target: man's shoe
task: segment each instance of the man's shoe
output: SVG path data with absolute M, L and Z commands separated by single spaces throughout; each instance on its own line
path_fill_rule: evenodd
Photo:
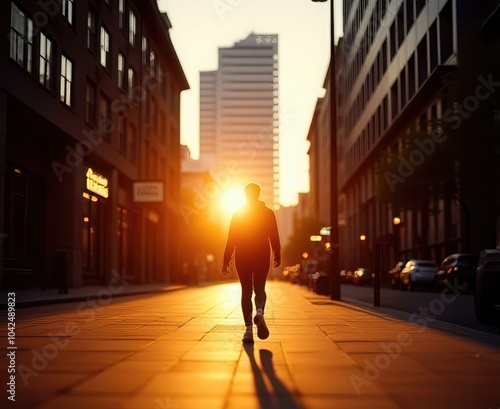
M 263 314 L 257 314 L 254 318 L 254 322 L 257 327 L 257 334 L 260 339 L 267 339 L 269 336 L 269 331 L 267 326 L 265 322 Z
M 244 343 L 252 343 L 254 342 L 252 330 L 248 330 L 246 331 L 245 332 L 242 341 Z

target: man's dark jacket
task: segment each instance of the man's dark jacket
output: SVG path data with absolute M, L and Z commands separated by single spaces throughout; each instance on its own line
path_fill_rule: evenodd
M 275 213 L 262 201 L 258 200 L 256 201 L 248 202 L 234 213 L 231 222 L 223 258 L 224 264 L 228 264 L 234 251 L 235 253 L 235 260 L 236 264 L 248 263 L 262 265 L 271 264 L 271 247 L 275 256 L 280 257 L 280 242 Z

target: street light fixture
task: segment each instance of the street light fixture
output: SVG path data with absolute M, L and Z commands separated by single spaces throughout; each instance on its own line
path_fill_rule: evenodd
M 340 269 L 339 248 L 338 213 L 338 202 L 337 191 L 338 187 L 337 162 L 337 144 L 336 121 L 337 117 L 336 106 L 336 80 L 335 57 L 335 44 L 334 13 L 334 0 L 330 0 L 330 69 L 329 73 L 330 93 L 330 190 L 330 201 L 331 235 L 330 240 L 334 250 L 330 252 L 330 298 L 333 300 L 341 300 L 340 287 L 340 278 L 339 273 Z M 328 0 L 311 0 L 314 2 L 325 2 Z

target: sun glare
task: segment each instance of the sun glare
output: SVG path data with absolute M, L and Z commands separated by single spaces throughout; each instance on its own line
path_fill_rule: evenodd
M 222 193 L 221 200 L 221 204 L 224 210 L 228 212 L 232 213 L 240 207 L 245 203 L 245 197 L 243 191 L 239 189 L 232 188 L 227 190 Z

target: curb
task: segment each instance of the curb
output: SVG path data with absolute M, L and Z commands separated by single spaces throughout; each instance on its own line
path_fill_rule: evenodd
M 344 297 L 341 301 L 323 300 L 319 297 L 313 299 L 326 304 L 331 304 L 369 314 L 385 320 L 397 320 L 411 323 L 410 318 L 413 314 L 421 318 L 425 319 L 425 317 L 420 315 L 415 312 L 411 313 L 387 307 L 375 307 L 368 303 L 348 297 Z M 428 328 L 439 331 L 443 331 L 447 333 L 463 337 L 471 341 L 486 343 L 496 347 L 500 346 L 500 335 L 482 331 L 437 319 L 426 322 Z M 314 302 L 312 298 L 308 301 Z M 417 322 L 412 325 L 419 325 Z

